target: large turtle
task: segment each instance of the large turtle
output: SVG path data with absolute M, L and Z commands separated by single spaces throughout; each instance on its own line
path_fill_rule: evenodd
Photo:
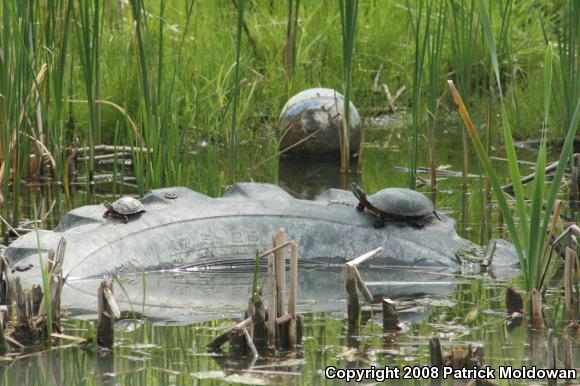
M 376 219 L 373 223 L 374 227 L 381 228 L 385 225 L 385 220 L 390 219 L 402 221 L 406 221 L 413 225 L 419 226 L 423 226 L 432 215 L 439 218 L 434 209 L 433 203 L 426 197 L 420 193 L 408 189 L 394 188 L 390 188 L 384 189 L 368 197 L 364 191 L 359 185 L 352 181 L 352 190 L 359 203 L 356 208 L 359 212 L 366 210 L 375 215 Z
M 103 205 L 108 209 L 103 215 L 104 218 L 108 217 L 109 215 L 120 218 L 124 219 L 124 223 L 128 223 L 128 217 L 140 213 L 145 212 L 143 205 L 140 201 L 132 197 L 122 197 L 111 204 L 107 201 L 103 202 Z

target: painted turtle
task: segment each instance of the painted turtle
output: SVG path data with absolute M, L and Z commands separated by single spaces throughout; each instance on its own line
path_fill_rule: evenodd
M 145 212 L 143 205 L 140 201 L 132 197 L 123 197 L 112 203 L 112 204 L 106 201 L 102 204 L 108 209 L 103 215 L 104 219 L 110 215 L 114 217 L 123 218 L 125 223 L 129 222 L 128 221 L 128 217 L 139 213 Z
M 390 188 L 384 189 L 368 197 L 362 188 L 353 181 L 352 184 L 352 190 L 359 203 L 356 208 L 359 212 L 366 210 L 375 215 L 376 219 L 373 223 L 374 227 L 381 228 L 385 225 L 385 220 L 390 219 L 410 222 L 413 225 L 421 226 L 425 225 L 425 221 L 432 215 L 439 218 L 434 209 L 433 203 L 422 194 L 408 189 L 394 188 Z

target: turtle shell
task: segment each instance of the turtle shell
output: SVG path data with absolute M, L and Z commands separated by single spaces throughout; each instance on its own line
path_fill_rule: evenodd
M 124 215 L 128 215 L 138 213 L 144 210 L 143 204 L 138 200 L 132 197 L 122 197 L 111 204 L 112 208 L 118 213 Z
M 379 191 L 367 198 L 369 203 L 376 209 L 387 215 L 399 217 L 422 217 L 433 213 L 434 209 L 433 203 L 426 197 L 422 194 L 412 190 L 400 188 L 388 188 Z

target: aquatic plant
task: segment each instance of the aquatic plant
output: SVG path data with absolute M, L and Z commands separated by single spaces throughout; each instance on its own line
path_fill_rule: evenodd
M 556 30 L 557 50 L 558 54 L 557 59 L 557 64 L 555 67 L 556 99 L 558 103 L 558 110 L 562 123 L 562 127 L 569 127 L 572 121 L 576 103 L 580 95 L 580 2 L 573 0 L 566 0 L 558 11 L 561 27 Z
M 148 150 L 147 155 L 140 151 L 135 152 L 135 158 L 138 170 L 137 175 L 141 194 L 151 187 L 159 187 L 175 183 L 180 172 L 182 157 L 182 137 L 179 126 L 175 120 L 178 116 L 174 93 L 176 86 L 177 75 L 180 69 L 182 52 L 190 23 L 194 2 L 187 3 L 185 23 L 178 42 L 174 47 L 174 65 L 167 82 L 164 56 L 164 39 L 166 27 L 164 19 L 165 1 L 160 2 L 159 24 L 157 34 L 157 42 L 153 40 L 150 24 L 147 19 L 149 14 L 145 11 L 143 2 L 136 0 L 131 0 L 131 5 L 133 18 L 135 22 L 135 39 L 137 47 L 140 79 L 141 83 L 140 124 L 140 131 L 134 130 L 129 132 L 134 134 L 133 140 L 136 148 Z M 153 58 L 156 62 L 147 59 L 152 56 L 148 54 L 146 47 L 156 46 L 158 51 Z
M 475 4 L 475 0 L 463 0 L 456 2 L 451 2 L 450 8 L 451 12 L 450 24 L 453 67 L 455 70 L 455 75 L 459 88 L 460 96 L 469 104 L 472 88 L 471 86 L 474 74 L 473 67 L 476 55 L 476 44 L 479 28 Z M 467 195 L 469 190 L 468 177 L 469 150 L 468 145 L 468 138 L 464 129 L 462 132 L 463 181 L 462 218 L 462 235 L 465 236 L 469 216 L 468 199 Z
M 152 187 L 181 184 L 212 195 L 219 194 L 233 178 L 275 181 L 278 169 L 276 120 L 280 107 L 290 94 L 315 85 L 339 88 L 356 69 L 356 82 L 350 81 L 348 99 L 355 99 L 362 116 L 384 113 L 384 94 L 372 91 L 374 74 L 381 71 L 381 83 L 392 85 L 411 84 L 413 49 L 405 63 L 407 48 L 400 38 L 419 14 L 405 18 L 410 0 L 385 3 L 343 1 L 344 13 L 322 2 L 308 3 L 297 0 L 282 2 L 245 2 L 245 8 L 231 7 L 218 2 L 196 2 L 188 0 L 154 2 L 137 0 L 129 2 L 54 0 L 33 3 L 1 0 L 0 59 L 0 177 L 3 197 L 11 203 L 0 208 L 3 217 L 16 226 L 23 213 L 22 190 L 30 180 L 63 185 L 68 208 L 97 198 L 91 193 L 110 189 L 109 181 L 102 185 L 96 179 L 111 173 L 108 162 L 95 161 L 95 146 L 105 142 L 149 148 L 150 152 L 133 154 L 131 167 L 112 166 L 115 194 L 131 189 L 142 194 Z M 434 0 L 423 3 L 418 48 L 427 40 L 424 68 L 429 68 L 416 96 L 422 102 L 416 122 L 426 119 L 434 123 L 446 114 L 443 109 L 435 113 L 438 72 L 447 73 L 451 69 L 466 68 L 454 73 L 459 86 L 464 78 L 470 91 L 464 100 L 480 101 L 485 91 L 478 76 L 479 66 L 479 36 L 478 20 L 473 1 L 453 2 Z M 507 32 L 512 24 L 516 33 L 528 33 L 541 42 L 539 23 L 522 23 L 519 7 L 512 14 L 510 0 L 493 7 L 493 31 L 500 31 L 498 56 L 505 75 L 524 71 L 530 82 L 517 90 L 532 95 L 536 89 L 539 45 L 523 49 Z M 553 20 L 561 8 L 546 6 L 545 27 L 548 36 L 560 27 Z M 440 35 L 440 6 L 448 8 L 447 35 Z M 137 178 L 137 187 L 129 187 L 118 175 L 132 172 Z M 525 136 L 534 126 L 522 123 L 518 135 Z M 428 7 L 432 7 L 430 30 L 425 31 Z M 539 105 L 535 99 L 524 107 L 532 111 Z M 437 135 L 429 143 L 432 155 L 437 145 Z M 53 213 L 58 218 L 65 206 L 57 205 Z M 461 55 L 470 66 L 456 66 Z M 420 138 L 415 156 L 422 159 Z M 555 57 L 555 68 L 570 68 L 560 63 Z M 334 49 L 342 38 L 346 44 L 340 49 Z M 519 61 L 515 64 L 506 56 L 508 52 Z M 404 95 L 397 101 L 404 112 Z M 238 95 L 237 109 L 233 109 L 235 91 Z M 358 161 L 361 168 L 364 136 Z M 235 19 L 242 24 L 240 39 Z M 112 155 L 115 162 L 122 162 L 120 154 Z M 234 124 L 236 146 L 231 147 Z M 61 188 L 53 190 L 58 202 Z M 354 55 L 355 28 L 357 49 L 358 55 Z M 83 193 L 74 194 L 77 186 Z M 239 61 L 233 58 L 239 50 Z
M 232 112 L 231 131 L 229 137 L 229 172 L 231 176 L 231 181 L 235 181 L 237 149 L 238 112 L 240 95 L 240 65 L 241 55 L 242 33 L 244 18 L 245 0 L 238 0 L 237 9 L 237 25 L 236 34 L 235 57 L 235 74 L 233 80 L 234 84 L 233 88 L 232 105 Z
M 436 145 L 435 137 L 438 98 L 441 81 L 441 66 L 443 51 L 443 47 L 448 11 L 448 2 L 445 0 L 438 0 L 435 5 L 435 11 L 436 17 L 434 26 L 430 29 L 426 43 L 427 59 L 428 63 L 427 108 L 429 136 L 429 157 L 430 175 L 432 194 L 432 202 L 436 205 L 437 188 L 436 169 L 436 153 L 435 149 Z M 432 2 L 430 2 L 428 8 L 427 17 L 430 17 Z M 418 146 L 414 143 L 414 150 Z M 416 168 L 416 156 L 414 165 Z M 415 136 L 414 140 L 419 140 Z M 411 175 L 409 181 L 411 183 Z
M 544 266 L 546 235 L 555 201 L 565 169 L 573 147 L 573 142 L 580 115 L 580 100 L 577 101 L 574 115 L 567 132 L 563 147 L 560 154 L 559 163 L 546 198 L 545 191 L 546 140 L 544 131 L 536 163 L 534 185 L 532 189 L 531 206 L 529 210 L 525 198 L 509 120 L 505 105 L 495 43 L 488 14 L 483 0 L 477 0 L 484 33 L 489 50 L 500 99 L 503 134 L 507 154 L 510 178 L 512 182 L 517 215 L 520 223 L 517 228 L 512 213 L 491 162 L 459 93 L 450 80 L 450 89 L 481 163 L 489 179 L 518 256 L 528 291 L 539 288 L 541 274 L 540 270 Z M 548 122 L 552 79 L 552 50 L 550 44 L 546 50 L 544 66 L 544 104 L 543 123 L 545 128 Z
M 286 87 L 288 92 L 289 84 L 293 77 L 295 72 L 297 43 L 298 27 L 298 20 L 300 5 L 300 0 L 288 0 L 288 8 L 286 32 L 285 55 L 285 63 Z
M 430 32 L 430 26 L 433 1 L 429 1 L 425 15 L 423 15 L 423 1 L 416 2 L 416 9 L 412 9 L 408 0 L 407 1 L 407 8 L 415 44 L 413 65 L 412 98 L 412 139 L 411 150 L 409 153 L 409 162 L 408 185 L 409 189 L 416 189 L 418 146 L 422 113 L 421 100 L 421 90 L 424 64 Z M 421 25 L 424 19 L 425 26 L 422 32 Z
M 357 0 L 339 0 L 339 7 L 341 23 L 343 56 L 343 81 L 344 109 L 342 129 L 340 137 L 341 139 L 341 169 L 344 173 L 348 173 L 350 160 L 350 110 L 352 74 L 352 63 L 359 1 Z
M 88 145 L 89 159 L 87 173 L 88 179 L 91 180 L 94 168 L 94 145 L 101 143 L 100 108 L 96 101 L 100 98 L 100 85 L 101 81 L 100 66 L 100 54 L 101 34 L 100 30 L 101 22 L 101 4 L 100 0 L 93 0 L 79 2 L 77 11 L 73 12 L 75 21 L 74 25 L 77 39 L 77 44 L 79 48 L 89 112 L 88 139 Z

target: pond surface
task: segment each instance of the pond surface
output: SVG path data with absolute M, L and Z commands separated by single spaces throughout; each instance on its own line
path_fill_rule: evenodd
M 429 364 L 429 338 L 440 336 L 444 353 L 449 353 L 455 346 L 484 345 L 484 363 L 496 369 L 501 366 L 547 368 L 546 331 L 531 331 L 525 322 L 518 326 L 506 325 L 505 298 L 507 280 L 494 280 L 488 276 L 458 275 L 433 281 L 425 296 L 398 299 L 405 330 L 399 333 L 383 333 L 381 314 L 371 314 L 355 336 L 347 333 L 346 306 L 340 272 L 332 277 L 337 287 L 333 299 L 316 299 L 316 285 L 311 293 L 299 300 L 300 311 L 304 317 L 303 348 L 300 352 L 281 353 L 278 357 L 258 360 L 230 358 L 226 355 L 207 354 L 205 346 L 210 340 L 233 324 L 232 318 L 240 317 L 252 283 L 250 274 L 237 279 L 235 288 L 224 285 L 224 299 L 217 295 L 215 307 L 207 309 L 185 301 L 178 315 L 162 314 L 145 322 L 126 320 L 119 323 L 114 353 L 103 355 L 62 341 L 64 347 L 29 349 L 30 354 L 14 360 L 7 359 L 0 368 L 3 384 L 59 385 L 128 384 L 176 385 L 187 384 L 219 385 L 224 384 L 339 384 L 344 382 L 325 378 L 324 369 L 329 366 L 340 368 L 398 367 Z M 356 179 L 371 193 L 388 186 L 406 187 L 408 138 L 400 128 L 388 126 L 368 130 L 362 173 L 345 177 L 338 172 L 338 163 L 312 160 L 307 162 L 282 158 L 279 164 L 278 183 L 295 196 L 309 198 L 330 187 L 346 188 L 351 178 Z M 438 135 L 437 163 L 443 166 L 439 174 L 436 198 L 436 208 L 457 219 L 458 233 L 480 244 L 501 233 L 496 210 L 486 202 L 485 184 L 478 176 L 477 160 L 471 158 L 468 192 L 463 193 L 460 127 L 449 127 Z M 548 324 L 557 336 L 558 367 L 563 367 L 565 345 L 573 356 L 573 367 L 580 367 L 576 337 L 563 336 L 562 293 L 556 291 L 549 294 Z M 63 333 L 84 337 L 91 321 L 76 319 L 65 319 Z M 193 282 L 200 279 L 200 273 L 190 273 L 184 278 L 185 297 L 196 298 Z M 427 380 L 399 380 L 386 380 L 390 384 L 427 384 Z M 152 276 L 148 279 L 147 288 L 163 288 L 164 282 Z M 531 384 L 531 380 L 495 379 L 500 384 Z M 311 271 L 303 274 L 314 283 L 320 275 L 332 273 Z M 429 285 L 428 280 L 420 277 L 414 281 L 407 279 L 405 285 Z M 273 183 L 275 178 L 267 169 L 258 180 Z M 531 150 L 520 150 L 523 160 L 533 160 L 536 156 Z M 495 166 L 500 173 L 505 173 L 505 162 L 497 159 Z M 54 227 L 58 218 L 48 215 L 45 226 Z M 431 197 L 432 188 L 427 183 L 420 191 Z M 23 198 L 31 203 L 38 200 L 35 192 Z M 47 203 L 51 202 L 55 190 L 47 190 Z M 469 213 L 465 217 L 462 211 L 465 196 Z M 427 158 L 419 159 L 419 166 L 428 167 Z M 105 182 L 99 187 L 106 195 L 108 186 Z M 523 165 L 522 176 L 532 170 Z M 228 290 L 233 301 L 228 305 Z M 428 181 L 428 173 L 419 175 Z M 51 204 L 44 204 L 47 213 Z M 142 285 L 137 278 L 135 287 Z M 427 148 L 419 154 L 428 154 Z
M 449 352 L 457 345 L 483 345 L 485 349 L 485 363 L 495 369 L 501 366 L 526 367 L 546 367 L 546 333 L 529 330 L 525 323 L 514 327 L 506 326 L 504 307 L 505 284 L 476 279 L 460 282 L 451 294 L 417 299 L 413 308 L 400 314 L 406 326 L 404 332 L 383 334 L 380 315 L 374 315 L 363 325 L 358 336 L 348 336 L 344 312 L 305 313 L 303 351 L 295 353 L 282 353 L 278 358 L 260 359 L 253 363 L 250 358 L 238 359 L 206 353 L 205 346 L 214 336 L 228 328 L 233 322 L 221 320 L 184 325 L 158 325 L 125 321 L 123 328 L 117 331 L 115 353 L 104 356 L 84 350 L 75 345 L 57 348 L 4 364 L 1 368 L 5 385 L 53 385 L 134 384 L 168 385 L 275 384 L 339 384 L 343 382 L 324 378 L 324 369 L 328 366 L 343 368 L 398 367 L 429 364 L 428 342 L 431 336 L 438 335 L 441 339 L 444 351 Z M 83 336 L 88 327 L 88 321 L 70 320 L 65 325 L 67 333 Z M 572 347 L 572 355 L 577 358 L 578 345 L 573 339 L 557 332 L 559 353 L 563 353 L 567 343 Z M 425 385 L 428 381 L 423 380 L 392 381 L 386 383 Z M 530 384 L 531 380 L 498 380 L 500 384 Z M 561 331 L 563 326 L 556 322 L 555 331 Z M 580 367 L 580 361 L 574 360 L 574 367 Z

